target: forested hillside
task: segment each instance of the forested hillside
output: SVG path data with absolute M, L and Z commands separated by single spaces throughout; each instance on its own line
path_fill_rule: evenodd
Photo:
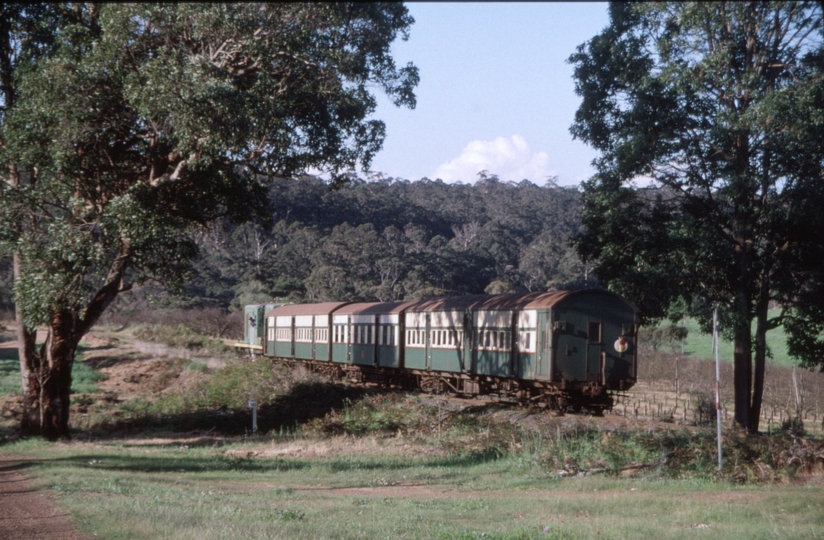
M 238 307 L 246 303 L 282 299 L 292 301 L 391 301 L 439 295 L 533 291 L 586 285 L 586 273 L 567 241 L 579 229 L 580 195 L 576 188 L 559 188 L 551 182 L 542 187 L 525 180 L 516 184 L 485 175 L 476 184 L 451 184 L 429 180 L 411 181 L 388 178 L 354 179 L 334 190 L 325 181 L 311 176 L 276 181 L 270 192 L 274 214 L 269 228 L 258 223 L 235 226 L 223 221 L 202 232 L 197 239 L 201 254 L 194 275 L 178 297 L 168 298 L 154 285 L 139 287 L 117 301 L 121 308 L 134 303 L 158 302 L 185 307 Z M 10 302 L 10 269 L 2 267 L 0 301 Z

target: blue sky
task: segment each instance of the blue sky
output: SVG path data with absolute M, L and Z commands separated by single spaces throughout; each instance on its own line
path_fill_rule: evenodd
M 560 185 L 576 185 L 594 173 L 591 164 L 597 153 L 568 133 L 580 100 L 575 94 L 571 66 L 565 62 L 577 46 L 600 32 L 608 23 L 607 3 L 407 3 L 415 22 L 408 41 L 393 44 L 393 55 L 399 66 L 411 61 L 420 69 L 421 80 L 417 90 L 417 107 L 413 110 L 396 108 L 381 95 L 375 117 L 386 122 L 387 132 L 383 150 L 374 158 L 371 169 L 390 176 L 414 180 L 424 177 L 452 182 L 474 182 L 480 169 L 499 175 L 502 180 L 529 180 L 542 186 L 548 177 L 556 177 Z

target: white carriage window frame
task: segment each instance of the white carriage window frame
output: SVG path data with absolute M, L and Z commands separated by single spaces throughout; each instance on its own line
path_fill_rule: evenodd
M 518 348 L 520 352 L 527 353 L 532 353 L 536 352 L 535 347 L 537 343 L 535 336 L 536 332 L 533 330 L 525 331 L 520 329 L 519 334 L 519 339 Z
M 388 346 L 394 346 L 396 343 L 396 338 L 397 326 L 389 324 L 383 324 L 379 327 L 380 329 L 378 334 L 379 336 L 379 345 Z
M 512 350 L 511 335 L 511 331 L 507 330 L 493 329 L 480 329 L 477 331 L 476 350 L 502 352 L 508 352 Z
M 443 349 L 451 349 L 462 346 L 463 340 L 463 331 L 455 328 L 442 328 L 438 329 L 430 329 L 430 345 L 432 348 Z
M 348 326 L 345 324 L 333 324 L 333 343 L 340 344 L 347 344 L 348 331 Z
M 295 341 L 302 343 L 313 343 L 313 335 L 312 328 L 295 328 Z
M 355 344 L 365 345 L 369 345 L 374 344 L 374 325 L 368 325 L 361 324 L 355 325 L 354 340 Z
M 276 335 L 276 341 L 283 342 L 292 342 L 292 329 L 288 327 L 281 327 L 277 328 Z
M 314 331 L 314 338 L 316 342 L 320 343 L 324 343 L 328 342 L 328 328 L 316 328 Z
M 424 348 L 426 344 L 425 341 L 426 333 L 425 329 L 415 328 L 407 328 L 407 338 L 406 345 L 410 347 L 417 348 Z

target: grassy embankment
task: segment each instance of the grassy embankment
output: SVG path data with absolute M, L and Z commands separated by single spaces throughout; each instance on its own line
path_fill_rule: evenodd
M 110 379 L 98 381 L 107 397 L 117 388 L 144 389 L 140 396 L 100 399 L 92 392 L 75 396 L 86 415 L 75 414 L 74 444 L 48 444 L 34 440 L 8 442 L 9 423 L 0 429 L 0 452 L 30 457 L 26 470 L 38 486 L 56 490 L 64 507 L 87 532 L 106 538 L 634 538 L 688 538 L 707 533 L 724 538 L 824 538 L 824 493 L 821 489 L 822 444 L 783 432 L 755 439 L 727 431 L 724 471 L 716 473 L 714 430 L 611 415 L 599 420 L 517 410 L 486 402 L 460 401 L 331 383 L 265 362 L 246 363 L 226 353 L 225 368 L 215 369 L 203 350 L 215 346 L 168 330 L 148 329 L 141 336 L 192 350 L 188 358 L 142 354 L 123 345 L 132 335 L 120 332 L 121 345 L 88 347 L 79 365 L 95 366 Z M 252 397 L 260 403 L 261 437 L 247 437 L 251 417 L 244 404 Z M 671 384 L 660 365 L 652 389 Z M 114 367 L 133 366 L 116 382 Z

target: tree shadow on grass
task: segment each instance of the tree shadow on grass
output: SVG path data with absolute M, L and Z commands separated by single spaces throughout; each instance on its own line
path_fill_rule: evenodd
M 194 444 L 203 446 L 213 444 L 214 440 L 208 437 L 250 435 L 252 431 L 252 412 L 249 408 L 237 409 L 223 407 L 215 409 L 198 410 L 188 413 L 159 415 L 148 412 L 135 412 L 131 418 L 104 423 L 87 430 L 73 430 L 74 436 L 80 440 L 87 438 L 104 439 L 154 435 L 159 432 L 180 434 L 192 437 L 203 436 L 203 442 Z M 293 432 L 298 426 L 316 418 L 322 418 L 332 411 L 343 409 L 345 405 L 371 394 L 394 392 L 396 390 L 358 387 L 328 382 L 312 382 L 297 385 L 287 394 L 269 403 L 263 404 L 258 408 L 257 422 L 259 434 Z
M 330 473 L 363 472 L 397 472 L 424 466 L 440 469 L 471 467 L 499 459 L 500 454 L 486 452 L 415 459 L 405 459 L 362 456 L 314 460 L 297 458 L 241 456 L 221 454 L 208 456 L 192 455 L 184 449 L 169 455 L 174 450 L 167 450 L 165 455 L 133 455 L 123 451 L 113 453 L 104 451 L 64 457 L 16 462 L 8 466 L 18 470 L 33 467 L 69 466 L 74 468 L 143 473 L 206 473 L 229 472 L 255 472 L 262 473 L 296 471 L 318 468 L 327 469 Z M 439 481 L 460 476 L 457 472 L 440 471 L 438 475 Z

